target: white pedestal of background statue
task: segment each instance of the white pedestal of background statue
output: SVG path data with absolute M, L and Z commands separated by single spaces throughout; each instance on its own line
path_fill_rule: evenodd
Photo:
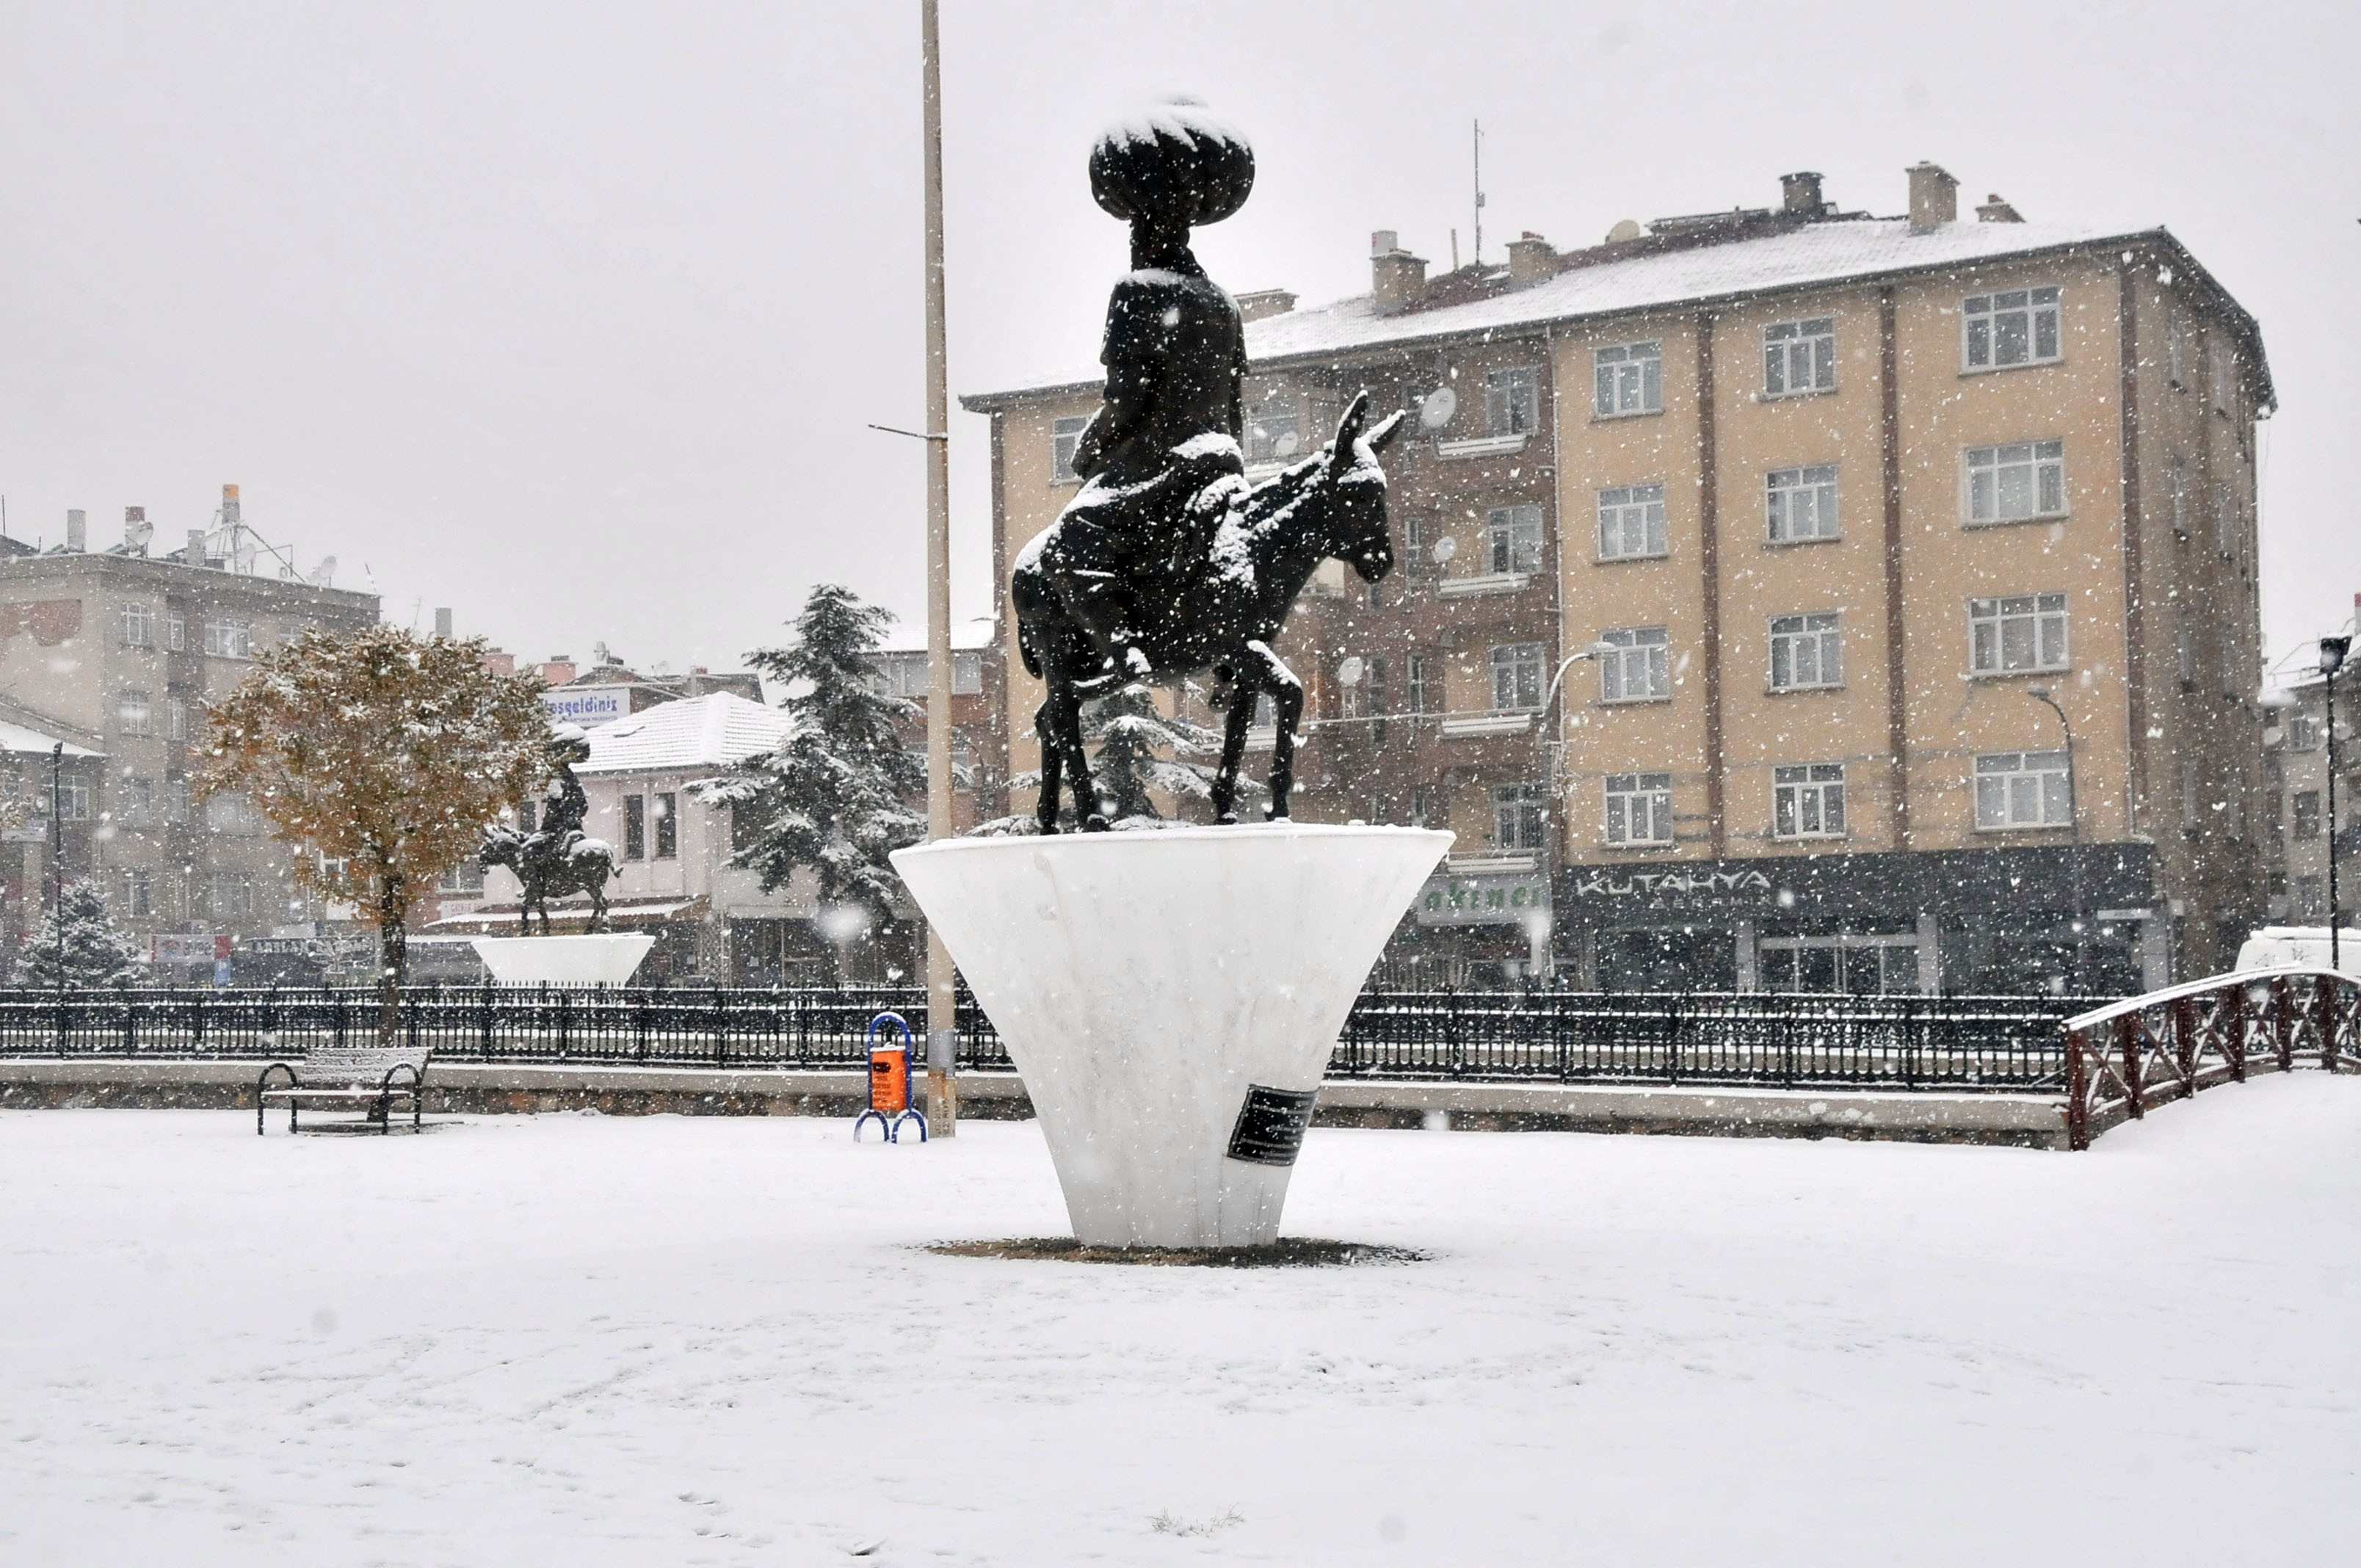
M 1297 1140 L 1316 1091 L 1354 999 L 1396 925 L 1454 839 L 1446 831 L 1287 824 L 941 841 L 895 852 L 892 860 L 1006 1044 L 1041 1123 L 1078 1240 L 1090 1245 L 1193 1247 L 1265 1245 L 1276 1239 Z M 1251 1090 L 1261 1090 L 1255 1115 L 1240 1124 Z
M 653 937 L 644 933 L 604 933 L 598 934 L 472 938 L 472 944 L 496 982 L 505 984 L 598 985 L 620 986 L 627 983 L 653 946 Z

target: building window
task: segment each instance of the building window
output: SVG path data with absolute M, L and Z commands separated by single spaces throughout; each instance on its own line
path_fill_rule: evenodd
M 1535 574 L 1542 568 L 1543 517 L 1539 505 L 1521 505 L 1489 510 L 1487 521 L 1488 571 L 1494 574 Z
M 953 695 L 979 695 L 983 688 L 983 656 L 978 651 L 953 653 Z
M 1531 433 L 1537 424 L 1537 371 L 1530 367 L 1490 371 L 1485 376 L 1487 433 L 1493 437 Z
M 1496 848 L 1503 853 L 1539 853 L 1544 847 L 1544 791 L 1540 784 L 1522 784 L 1497 786 L 1492 791 Z
M 2199 827 L 2200 785 L 2196 758 L 2185 752 L 2180 757 L 2180 778 L 2184 828 L 2192 832 Z
M 2168 373 L 2169 386 L 2175 390 L 2185 389 L 2187 379 L 2187 334 L 2183 324 L 2176 316 L 2168 323 Z
M 1977 756 L 1974 765 L 1976 826 L 1981 829 L 2043 828 L 2069 826 L 2072 816 L 2069 757 L 2063 751 L 1997 753 Z
M 169 696 L 164 700 L 163 708 L 166 723 L 166 739 L 175 741 L 185 741 L 187 738 L 187 725 L 188 712 L 186 701 L 180 697 Z
M 1775 691 L 1835 687 L 1842 685 L 1840 616 L 1834 611 L 1774 618 L 1771 622 L 1770 686 Z
M 120 734 L 128 737 L 146 737 L 153 734 L 153 711 L 149 694 L 144 690 L 126 689 L 118 694 L 115 709 L 116 727 Z
M 1429 655 L 1413 652 L 1406 657 L 1406 684 L 1407 711 L 1413 714 L 1426 714 L 1435 711 L 1439 694 Z
M 1670 696 L 1668 657 L 1669 635 L 1666 628 L 1629 628 L 1602 630 L 1600 641 L 1614 651 L 1599 654 L 1602 702 L 1613 703 L 1663 699 Z
M 1391 712 L 1389 663 L 1383 656 L 1373 656 L 1366 661 L 1363 685 L 1366 689 L 1367 708 L 1372 715 L 1382 717 Z M 1377 733 L 1380 740 L 1384 736 L 1381 726 Z
M 91 783 L 86 777 L 68 776 L 57 781 L 58 803 L 61 819 L 68 822 L 87 821 L 92 817 L 93 802 Z M 47 802 L 48 791 L 42 791 L 43 805 Z
M 1773 832 L 1780 839 L 1838 838 L 1845 834 L 1844 766 L 1840 763 L 1776 766 L 1773 771 Z
M 630 861 L 641 861 L 646 858 L 647 843 L 646 800 L 643 795 L 633 794 L 624 797 L 624 836 L 623 859 Z
M 1823 465 L 1772 471 L 1766 477 L 1766 500 L 1769 540 L 1774 543 L 1838 538 L 1839 532 L 1836 466 Z
M 1661 483 L 1602 489 L 1598 494 L 1598 558 L 1603 561 L 1661 557 L 1668 554 L 1668 535 L 1664 487 Z
M 2062 440 L 1971 448 L 1966 455 L 1968 522 L 1974 524 L 2003 523 L 2065 516 L 2067 510 L 2063 478 Z
M 2214 497 L 2214 548 L 2224 557 L 2235 554 L 2237 543 L 2237 509 L 2234 493 L 2227 485 L 2216 486 Z
M 118 792 L 117 820 L 130 826 L 148 826 L 153 822 L 156 807 L 155 780 L 141 776 L 127 775 L 122 779 Z
M 538 803 L 529 798 L 520 802 L 516 808 L 519 830 L 529 836 L 537 830 Z
M 1970 600 L 1971 674 L 1989 675 L 2041 671 L 2061 671 L 2068 667 L 2066 595 L 2059 593 Z
M 1495 646 L 1490 652 L 1493 706 L 1494 711 L 1517 711 L 1535 709 L 1542 706 L 1543 646 L 1539 642 Z
M 2323 796 L 2320 791 L 2297 792 L 2292 798 L 2292 821 L 2290 836 L 2295 840 L 2307 840 L 2320 838 L 2323 828 Z
M 1764 396 L 1778 397 L 1834 389 L 1836 370 L 1834 323 L 1832 317 L 1771 324 L 1764 328 Z
M 2186 466 L 2181 456 L 2177 452 L 2169 456 L 2169 483 L 2173 529 L 2178 539 L 2186 540 L 2189 536 L 2188 486 Z
M 215 872 L 210 880 L 210 915 L 216 919 L 243 918 L 254 914 L 254 881 L 251 873 L 244 872 Z
M 485 888 L 485 878 L 482 864 L 472 857 L 462 861 L 445 872 L 438 883 L 438 891 L 445 896 L 473 896 L 481 894 Z
M 163 782 L 162 806 L 163 820 L 169 824 L 183 824 L 190 818 L 191 795 L 189 781 L 182 775 L 168 775 Z
M 1605 781 L 1605 842 L 1614 846 L 1670 844 L 1673 840 L 1671 774 L 1667 773 L 1609 774 Z
M 203 628 L 205 653 L 210 656 L 245 659 L 253 656 L 253 629 L 250 622 L 233 619 L 207 620 Z
M 2285 743 L 2288 750 L 2295 751 L 2308 751 L 2320 746 L 2321 727 L 2319 718 L 2313 715 L 2299 713 L 2288 717 L 2285 729 Z
M 654 835 L 654 858 L 658 860 L 676 859 L 678 855 L 678 823 L 675 793 L 660 791 L 653 796 Z M 956 753 L 958 737 L 954 735 L 954 750 Z M 954 767 L 958 766 L 955 755 Z
M 1662 346 L 1660 341 L 1601 347 L 1594 351 L 1597 416 L 1603 419 L 1662 411 Z
M 186 618 L 183 612 L 174 609 L 168 609 L 166 620 L 167 650 L 175 652 L 184 652 L 186 647 Z
M 2184 604 L 2176 606 L 2175 645 L 2177 676 L 2184 686 L 2193 688 L 2196 674 L 2196 654 L 2194 632 L 2191 624 L 2188 607 Z
M 133 918 L 151 916 L 155 912 L 155 876 L 148 868 L 127 868 L 122 874 L 123 914 Z
M 1430 576 L 1435 574 L 1440 565 L 1433 559 L 1426 520 L 1415 515 L 1405 517 L 1403 523 L 1403 564 L 1408 576 L 1413 579 Z
M 1087 416 L 1057 418 L 1052 423 L 1052 446 L 1053 483 L 1075 482 L 1080 478 L 1073 467 L 1074 457 L 1080 437 L 1088 423 Z
M 1246 418 L 1246 461 L 1256 464 L 1289 460 L 1298 455 L 1301 447 L 1301 416 L 1297 403 L 1290 398 L 1274 395 L 1252 410 Z
M 2055 361 L 2061 356 L 2060 289 L 2055 286 L 1971 296 L 1963 303 L 1964 367 L 1971 371 Z
M 144 602 L 126 602 L 121 606 L 121 633 L 124 645 L 135 648 L 148 648 L 153 646 L 155 629 L 154 613 L 151 606 Z
M 1422 828 L 1431 826 L 1433 820 L 1432 786 L 1422 784 L 1412 787 L 1410 808 L 1411 825 Z
M 2208 356 L 2211 378 L 2213 405 L 2217 411 L 2229 412 L 2232 407 L 2235 361 L 2235 352 L 2226 349 L 2217 341 L 2209 341 Z
M 226 834 L 250 834 L 259 829 L 260 819 L 249 797 L 242 793 L 227 792 L 210 795 L 205 804 L 205 822 L 210 830 Z

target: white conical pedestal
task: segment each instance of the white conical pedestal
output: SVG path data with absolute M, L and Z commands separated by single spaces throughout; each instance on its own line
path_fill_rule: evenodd
M 628 982 L 653 944 L 654 937 L 644 933 L 603 933 L 501 938 L 475 938 L 472 943 L 494 981 L 503 984 L 604 985 L 620 986 Z
M 892 861 L 991 1018 L 1021 1074 L 1049 1146 L 1077 1238 L 1087 1245 L 1194 1247 L 1266 1245 L 1276 1238 L 1297 1142 L 1354 998 L 1404 911 L 1453 840 L 1446 831 L 1286 824 L 941 841 L 897 851 Z

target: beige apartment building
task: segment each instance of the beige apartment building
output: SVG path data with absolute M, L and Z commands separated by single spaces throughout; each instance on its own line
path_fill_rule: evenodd
M 2348 657 L 2335 678 L 2335 783 L 2332 791 L 2328 718 L 2329 681 L 2319 673 L 2306 646 L 2296 677 L 2282 691 L 2265 733 L 2263 819 L 2268 834 L 2268 896 L 2265 912 L 2273 921 L 2296 926 L 2323 926 L 2329 918 L 2329 865 L 2334 855 L 2340 878 L 2339 906 L 2344 925 L 2353 926 L 2361 886 L 2361 745 L 2356 742 L 2356 719 L 2361 719 L 2361 661 Z M 2361 595 L 2356 595 L 2356 620 L 2361 620 Z
M 1551 970 L 1598 986 L 1877 991 L 2121 989 L 2222 966 L 2263 905 L 2255 425 L 2275 404 L 2257 324 L 2167 230 L 2026 222 L 1996 196 L 1962 218 L 1950 176 L 1925 163 L 1905 172 L 1905 214 L 1840 212 L 1810 173 L 1785 177 L 1776 206 L 1617 225 L 1604 244 L 1564 254 L 1528 233 L 1508 255 L 1433 280 L 1389 232 L 1375 236 L 1370 294 L 1305 311 L 1282 292 L 1247 296 L 1251 462 L 1317 447 L 1341 402 L 1363 386 L 1420 423 L 1389 455 L 1400 571 L 1372 594 L 1342 588 L 1299 611 L 1284 651 L 1312 689 L 1299 814 L 1447 824 L 1460 839 L 1394 952 L 1465 983 Z M 1074 493 L 1061 465 L 1098 387 L 1081 379 L 966 400 L 993 419 L 997 568 Z M 1034 682 L 1007 665 L 1012 768 L 1029 767 Z
M 243 680 L 255 654 L 312 624 L 346 630 L 376 623 L 379 598 L 310 580 L 243 522 L 236 486 L 225 486 L 220 510 L 166 554 L 140 508 L 127 508 L 122 542 L 93 550 L 82 513 L 71 513 L 61 546 L 0 559 L 0 693 L 18 722 L 104 754 L 92 788 L 67 795 L 66 874 L 97 882 L 116 921 L 149 942 L 159 959 L 158 983 L 212 978 L 222 937 L 236 944 L 318 922 L 325 911 L 293 887 L 288 855 L 248 801 L 225 796 L 196 807 L 190 794 L 208 705 Z

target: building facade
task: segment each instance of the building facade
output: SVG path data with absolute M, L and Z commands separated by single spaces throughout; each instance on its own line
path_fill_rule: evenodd
M 2335 679 L 2336 717 L 2335 788 L 2331 792 L 2326 679 L 2313 671 L 2285 688 L 2265 735 L 2263 820 L 2268 832 L 2269 883 L 2267 913 L 2276 922 L 2298 927 L 2325 925 L 2329 917 L 2329 864 L 2333 853 L 2339 872 L 2342 919 L 2349 927 L 2361 889 L 2352 879 L 2361 861 L 2361 804 L 2354 793 L 2361 784 L 2361 746 L 2354 743 L 2361 694 L 2361 662 L 2348 658 Z
M 1618 225 L 1604 245 L 1565 254 L 1528 233 L 1508 256 L 1433 280 L 1390 232 L 1374 236 L 1370 294 L 1307 312 L 1284 294 L 1247 296 L 1249 462 L 1314 449 L 1353 391 L 1416 413 L 1416 435 L 1388 453 L 1399 570 L 1386 584 L 1306 598 L 1281 650 L 1310 687 L 1300 815 L 1447 825 L 1459 842 L 1391 950 L 1388 977 L 1474 983 L 1550 970 L 1598 987 L 1888 991 L 2129 987 L 2223 965 L 2262 907 L 2255 424 L 2275 403 L 2257 324 L 2167 231 L 2027 224 L 1996 197 L 1962 221 L 1949 175 L 1927 164 L 1906 170 L 1907 214 L 1883 219 L 1835 209 L 1814 174 L 1786 177 L 1776 207 Z M 993 420 L 997 571 L 1073 494 L 1064 463 L 1098 390 L 1089 379 L 966 400 Z M 1013 767 L 1028 766 L 1035 685 L 1005 659 Z
M 954 833 L 966 833 L 983 822 L 1005 812 L 1007 794 L 1005 668 L 995 651 L 996 624 L 988 618 L 954 622 L 951 628 L 953 674 L 951 703 Z M 900 724 L 905 744 L 923 754 L 927 747 L 931 662 L 922 632 L 902 631 L 869 657 L 876 690 L 916 705 Z
M 69 875 L 95 879 L 118 923 L 150 942 L 161 982 L 214 978 L 219 938 L 259 938 L 323 918 L 323 906 L 293 887 L 290 857 L 249 802 L 230 795 L 194 806 L 190 795 L 208 707 L 243 680 L 256 654 L 309 626 L 354 630 L 378 620 L 379 598 L 307 579 L 242 522 L 236 486 L 225 486 L 221 510 L 170 554 L 150 554 L 154 534 L 140 508 L 127 508 L 123 543 L 92 551 L 81 515 L 70 515 L 64 547 L 0 561 L 0 691 L 29 727 L 67 737 L 88 736 L 107 760 L 85 808 L 91 827 L 79 850 L 69 848 Z

